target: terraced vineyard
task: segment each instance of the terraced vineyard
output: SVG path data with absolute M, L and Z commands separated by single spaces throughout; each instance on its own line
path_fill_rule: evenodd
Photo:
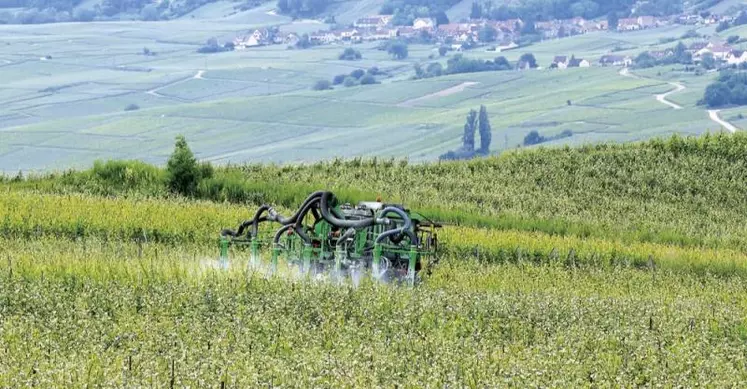
M 747 332 L 747 268 L 745 240 L 747 137 L 737 134 L 612 146 L 525 151 L 479 161 L 416 166 L 396 161 L 332 161 L 304 167 L 253 165 L 217 169 L 212 179 L 202 183 L 194 198 L 173 197 L 163 186 L 163 170 L 129 163 L 122 179 L 104 175 L 102 165 L 92 170 L 19 180 L 3 179 L 0 192 L 0 386 L 74 387 L 88 384 L 109 386 L 294 387 L 550 386 L 555 387 L 729 385 L 747 378 L 745 359 Z M 218 231 L 250 217 L 259 202 L 277 203 L 284 211 L 297 206 L 310 189 L 328 188 L 351 202 L 381 195 L 448 223 L 440 237 L 444 249 L 439 262 L 414 289 L 364 281 L 358 286 L 275 277 L 250 271 L 241 256 L 227 269 L 215 268 Z

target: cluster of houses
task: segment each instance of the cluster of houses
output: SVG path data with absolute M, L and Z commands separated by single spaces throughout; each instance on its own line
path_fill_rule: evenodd
M 414 20 L 411 26 L 393 26 L 391 15 L 374 15 L 357 19 L 352 25 L 346 28 L 311 33 L 307 36 L 311 44 L 355 43 L 367 41 L 426 38 L 447 45 L 458 51 L 468 44 L 485 44 L 489 42 L 481 42 L 481 31 L 489 27 L 493 29 L 491 42 L 498 52 L 518 47 L 516 43 L 526 23 L 520 19 L 514 19 L 501 21 L 478 19 L 460 23 L 437 24 L 435 20 L 430 18 L 419 18 Z M 618 20 L 617 31 L 622 32 L 649 29 L 673 23 L 693 25 L 706 25 L 729 21 L 735 17 L 728 16 L 688 14 L 662 18 L 651 16 L 641 16 L 633 18 L 623 18 Z M 552 39 L 598 31 L 609 30 L 608 20 L 586 20 L 580 17 L 570 19 L 535 22 L 535 30 L 546 39 Z M 276 44 L 296 45 L 301 38 L 293 33 L 284 33 L 275 28 L 263 28 L 233 39 L 234 49 L 240 50 L 256 46 Z M 707 43 L 690 51 L 697 62 L 706 52 L 711 52 L 716 59 L 731 64 L 743 64 L 744 53 L 730 48 L 726 45 Z M 585 60 L 558 56 L 550 66 L 559 68 L 576 67 L 584 67 L 589 62 Z M 627 66 L 633 61 L 628 57 L 608 55 L 600 60 L 601 65 Z M 653 57 L 670 55 L 665 51 L 650 53 Z
M 715 60 L 730 65 L 739 65 L 747 63 L 747 52 L 730 47 L 729 44 L 709 42 L 696 42 L 691 44 L 688 50 L 693 55 L 693 62 L 697 63 L 701 62 L 704 56 L 708 54 L 712 55 Z
M 254 30 L 251 34 L 237 36 L 232 42 L 235 50 L 242 50 L 252 47 L 275 44 L 295 45 L 299 41 L 300 37 L 294 33 L 283 33 L 277 28 L 263 28 Z
M 461 23 L 453 23 L 437 25 L 433 18 L 419 18 L 414 20 L 412 26 L 392 26 L 390 15 L 374 15 L 358 19 L 347 28 L 316 32 L 309 34 L 309 40 L 316 44 L 324 44 L 386 40 L 401 38 L 416 38 L 424 36 L 434 38 L 442 43 L 451 44 L 457 51 L 465 42 L 485 43 L 480 41 L 480 30 L 490 26 L 495 32 L 494 38 L 498 51 L 513 48 L 525 24 L 520 18 L 500 21 L 479 19 Z M 596 31 L 608 30 L 607 20 L 590 21 L 580 17 L 570 19 L 535 22 L 535 28 L 546 40 Z M 236 50 L 257 46 L 273 44 L 295 44 L 299 38 L 295 33 L 282 33 L 268 29 L 258 29 L 249 34 L 237 37 L 233 43 Z M 640 17 L 635 19 L 622 19 L 619 28 L 624 31 L 651 28 L 661 24 L 655 17 Z
M 317 43 L 324 44 L 339 42 L 357 42 L 396 39 L 397 38 L 410 38 L 427 37 L 443 43 L 452 44 L 454 49 L 459 49 L 461 45 L 469 41 L 480 42 L 479 31 L 487 26 L 492 27 L 495 31 L 495 41 L 499 42 L 501 48 L 517 47 L 514 42 L 523 23 L 519 19 L 504 21 L 474 20 L 464 23 L 453 23 L 437 25 L 434 19 L 428 18 L 419 18 L 414 20 L 412 26 L 390 26 L 391 17 L 386 15 L 378 15 L 359 19 L 355 22 L 351 28 L 313 33 L 308 36 L 310 40 Z
M 555 56 L 550 66 L 551 69 L 555 68 L 559 69 L 574 68 L 582 67 L 580 68 L 586 68 L 591 66 L 591 63 L 585 59 L 577 58 L 574 56 L 569 57 L 565 56 Z

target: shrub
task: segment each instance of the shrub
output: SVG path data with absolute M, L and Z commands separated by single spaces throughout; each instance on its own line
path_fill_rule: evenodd
M 338 75 L 336 75 L 333 79 L 333 85 L 337 85 L 342 84 L 347 76 L 348 75 L 342 74 Z
M 346 48 L 343 52 L 339 57 L 340 60 L 357 60 L 362 58 L 362 56 L 360 52 L 359 51 L 352 48 Z
M 327 80 L 320 80 L 316 82 L 312 88 L 314 90 L 320 91 L 325 90 L 331 89 L 331 83 Z
M 350 73 L 350 76 L 356 78 L 354 79 L 359 79 L 365 75 L 365 71 L 360 69 L 357 69 Z
M 130 161 L 110 160 L 105 162 L 96 160 L 87 180 L 87 184 L 93 186 L 91 189 L 95 192 L 107 195 L 123 192 L 132 191 L 136 191 L 142 193 L 153 194 L 161 191 L 165 182 L 164 171 L 155 166 L 139 161 Z
M 373 75 L 369 74 L 367 74 L 360 79 L 360 83 L 361 85 L 365 85 L 376 84 L 377 83 L 376 79 Z
M 352 77 L 348 76 L 350 77 L 346 77 L 343 84 L 346 87 L 350 87 L 358 85 L 358 82 L 356 78 Z
M 140 107 L 136 104 L 128 104 L 124 109 L 124 111 L 132 111 L 139 110 Z

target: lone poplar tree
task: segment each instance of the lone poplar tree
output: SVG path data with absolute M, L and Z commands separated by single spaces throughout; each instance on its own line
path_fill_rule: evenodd
M 181 194 L 186 196 L 194 194 L 200 179 L 200 170 L 196 160 L 183 135 L 176 136 L 175 150 L 171 155 L 167 163 L 168 181 L 169 189 L 173 192 Z
M 486 108 L 484 105 L 481 105 L 479 115 L 479 122 L 480 144 L 480 148 L 479 152 L 484 155 L 486 155 L 489 153 L 489 149 L 492 137 L 490 124 Z
M 477 112 L 474 110 L 470 110 L 469 114 L 468 114 L 464 128 L 463 143 L 463 149 L 468 152 L 474 152 L 475 148 L 475 133 L 477 129 Z

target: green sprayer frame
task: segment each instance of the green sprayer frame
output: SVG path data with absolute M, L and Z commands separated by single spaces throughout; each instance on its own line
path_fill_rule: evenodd
M 368 272 L 376 280 L 404 280 L 412 286 L 415 282 L 418 274 L 426 261 L 432 262 L 437 253 L 438 243 L 436 230 L 440 225 L 417 213 L 412 212 L 398 204 L 388 204 L 380 202 L 361 202 L 354 206 L 350 204 L 339 204 L 333 193 L 320 190 L 311 194 L 291 217 L 283 217 L 269 205 L 262 205 L 251 219 L 243 222 L 236 231 L 224 228 L 220 237 L 220 257 L 222 263 L 227 263 L 230 246 L 249 248 L 251 266 L 261 266 L 261 252 L 271 251 L 270 271 L 277 272 L 279 260 L 283 257 L 291 264 L 296 266 L 305 274 L 327 271 L 339 278 L 353 273 Z M 259 224 L 265 222 L 274 222 L 280 225 L 271 239 L 259 236 Z

